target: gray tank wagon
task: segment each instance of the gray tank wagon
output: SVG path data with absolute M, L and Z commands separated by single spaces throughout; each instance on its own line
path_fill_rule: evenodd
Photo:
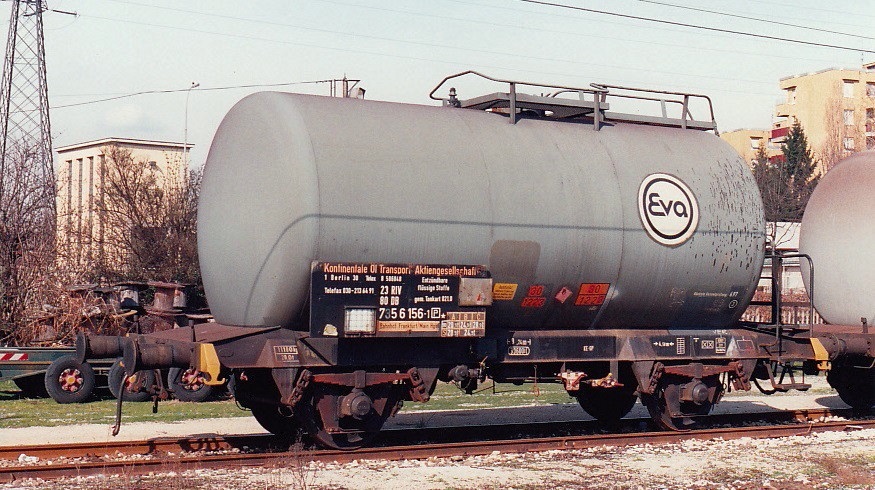
M 771 382 L 771 392 L 809 387 L 791 375 L 802 361 L 808 372 L 840 366 L 830 380 L 849 404 L 862 409 L 872 406 L 875 381 L 849 375 L 874 357 L 872 336 L 854 326 L 757 324 L 739 321 L 759 282 L 765 253 L 763 206 L 754 180 L 742 159 L 718 138 L 709 99 L 703 96 L 601 85 L 584 88 L 550 86 L 503 80 L 509 90 L 464 100 L 434 95 L 450 76 L 431 93 L 443 108 L 279 93 L 257 93 L 239 102 L 220 125 L 209 153 L 199 205 L 199 251 L 206 294 L 217 322 L 124 339 L 124 365 L 130 371 L 170 367 L 194 367 L 212 384 L 230 378 L 235 397 L 268 431 L 288 437 L 303 429 L 322 445 L 351 450 L 365 444 L 405 400 L 427 402 L 438 381 L 453 381 L 470 393 L 481 382 L 559 382 L 594 417 L 607 421 L 622 418 L 640 398 L 660 426 L 681 431 L 709 412 L 727 389 L 749 389 L 758 379 Z M 82 336 L 76 348 L 83 359 L 116 347 L 110 340 Z M 658 105 L 657 116 L 616 110 L 627 102 Z M 523 85 L 548 94 L 530 95 L 516 92 Z M 692 119 L 693 107 L 705 110 L 706 119 Z
M 259 93 L 241 100 L 219 125 L 205 168 L 198 219 L 199 254 L 206 292 L 216 321 L 231 325 L 280 325 L 294 327 L 308 303 L 311 262 L 486 264 L 495 283 L 516 285 L 515 298 L 493 302 L 488 322 L 518 328 L 639 328 L 692 327 L 724 328 L 734 323 L 744 310 L 759 279 L 764 253 L 764 218 L 756 184 L 742 159 L 729 145 L 707 132 L 620 123 L 595 132 L 591 125 L 523 118 L 514 125 L 495 113 L 281 93 Z M 642 219 L 682 223 L 691 236 L 666 245 L 647 233 Z M 609 285 L 600 308 L 576 307 L 572 304 L 583 283 Z M 550 299 L 536 309 L 519 301 L 532 286 L 542 287 Z M 663 180 L 655 182 L 641 204 L 647 212 L 643 219 L 638 196 L 644 179 L 664 174 Z M 552 298 L 564 286 L 575 295 L 562 303 Z
M 860 291 L 875 291 L 875 255 L 868 249 L 868 245 L 875 242 L 875 227 L 870 223 L 875 215 L 875 197 L 872 192 L 872 184 L 875 180 L 875 150 L 852 155 L 825 174 L 815 189 L 806 207 L 802 222 L 799 247 L 801 252 L 809 255 L 816 266 L 817 290 L 813 300 L 815 307 L 826 321 L 836 324 L 856 324 L 864 321 L 870 325 L 875 321 L 875 294 L 859 294 Z M 803 279 L 810 290 L 810 274 L 807 261 L 803 261 Z

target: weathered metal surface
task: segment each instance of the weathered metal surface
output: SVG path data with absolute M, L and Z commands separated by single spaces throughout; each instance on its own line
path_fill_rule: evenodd
M 84 362 L 91 359 L 110 358 L 118 357 L 122 355 L 124 347 L 124 337 L 119 336 L 95 335 L 85 332 L 80 332 L 77 336 L 76 341 L 75 352 L 79 362 Z
M 875 287 L 875 254 L 871 253 L 870 245 L 875 239 L 875 228 L 872 224 L 872 219 L 875 214 L 875 195 L 872 190 L 875 179 L 875 150 L 855 154 L 842 161 L 823 176 L 808 202 L 801 226 L 799 250 L 811 257 L 816 271 L 814 305 L 820 315 L 830 324 L 861 325 L 864 318 L 870 326 L 875 320 L 875 295 L 871 294 Z M 803 280 L 810 289 L 807 261 L 801 261 Z
M 72 354 L 74 350 L 66 347 L 58 348 L 14 347 L 2 347 L 0 351 L 0 380 L 12 379 L 44 373 L 51 363 L 59 358 Z
M 760 276 L 765 226 L 758 190 L 749 170 L 734 150 L 713 135 L 697 131 L 628 124 L 608 125 L 595 132 L 591 125 L 524 119 L 511 126 L 502 115 L 466 110 L 262 92 L 243 99 L 227 115 L 216 133 L 207 161 L 199 208 L 199 252 L 207 297 L 218 322 L 241 325 L 301 325 L 309 287 L 310 263 L 315 260 L 381 263 L 487 264 L 495 284 L 489 322 L 504 328 L 576 328 L 727 327 L 742 313 Z M 658 232 L 687 241 L 658 243 Z M 656 174 L 663 176 L 649 188 L 641 185 Z M 688 239 L 681 233 L 686 225 L 694 232 Z
M 149 281 L 148 285 L 154 288 L 154 293 L 153 302 L 150 306 L 151 309 L 163 312 L 177 312 L 187 306 L 187 298 L 185 290 L 186 286 L 180 283 L 172 283 L 153 281 Z

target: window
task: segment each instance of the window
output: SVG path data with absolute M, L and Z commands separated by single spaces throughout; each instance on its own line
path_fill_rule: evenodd
M 857 81 L 851 80 L 843 80 L 843 97 L 848 98 L 852 98 L 854 95 L 854 86 Z
M 787 101 L 785 101 L 789 104 L 795 104 L 796 102 L 796 87 L 790 87 L 786 89 Z
M 875 136 L 867 136 L 866 139 L 866 148 L 867 150 L 871 150 L 875 149 Z
M 850 126 L 854 125 L 854 110 L 850 109 L 850 110 L 847 109 L 843 111 L 843 116 L 844 124 L 848 126 Z
M 87 233 L 86 235 L 89 246 L 88 254 L 91 255 L 91 240 L 93 233 L 94 207 L 95 174 L 94 157 L 90 156 L 88 159 L 88 188 L 87 211 Z
M 866 92 L 867 96 L 871 98 L 875 98 L 875 83 L 869 82 L 866 85 Z
M 845 139 L 844 137 L 844 149 L 850 151 L 854 151 L 855 147 L 855 145 L 854 138 L 850 137 L 846 137 Z
M 64 210 L 67 216 L 67 230 L 66 241 L 67 245 L 71 245 L 72 217 L 72 189 L 73 185 L 72 181 L 73 169 L 73 160 L 66 160 L 67 165 L 66 186 L 67 195 L 66 206 Z
M 762 141 L 762 138 L 756 137 L 751 137 L 750 140 L 750 145 L 751 149 L 758 149 Z

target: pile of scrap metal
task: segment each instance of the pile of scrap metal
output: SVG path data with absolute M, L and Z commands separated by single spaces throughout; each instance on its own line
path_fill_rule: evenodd
M 80 331 L 101 335 L 125 335 L 129 333 L 149 333 L 187 325 L 189 321 L 188 315 L 192 315 L 200 321 L 209 317 L 209 311 L 204 308 L 190 307 L 188 299 L 193 286 L 185 284 L 153 281 L 145 282 L 126 281 L 109 284 L 82 284 L 69 286 L 59 305 L 45 305 L 41 316 L 29 326 L 30 334 L 28 340 L 30 345 L 43 346 L 73 345 L 76 336 Z

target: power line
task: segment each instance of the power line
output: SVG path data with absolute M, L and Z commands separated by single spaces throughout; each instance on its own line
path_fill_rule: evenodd
M 149 90 L 130 93 L 94 100 L 76 103 L 53 106 L 50 109 L 56 109 L 74 107 L 105 102 L 145 95 L 178 93 L 187 92 L 193 89 L 187 88 L 183 89 Z M 289 82 L 266 84 L 251 84 L 215 87 L 199 87 L 193 91 L 215 91 L 235 89 L 254 88 L 263 88 L 287 86 L 313 84 L 328 83 L 333 80 L 314 80 L 310 81 Z
M 332 47 L 321 44 L 314 44 L 223 32 L 218 32 L 173 26 L 122 19 L 80 14 L 80 18 L 103 20 L 111 22 L 120 22 L 181 31 L 268 42 L 359 54 L 366 54 L 418 61 L 424 61 L 459 66 L 459 62 L 451 62 L 444 59 L 437 59 L 395 54 L 357 49 Z M 174 90 L 151 90 L 126 94 L 90 101 L 54 106 L 53 108 L 65 108 L 122 99 L 141 95 L 184 92 L 189 89 L 176 89 Z M 579 74 L 562 73 L 540 70 L 527 70 L 479 63 L 477 66 L 524 73 L 536 73 L 540 75 L 552 75 L 573 78 L 579 78 Z M 199 89 L 202 90 L 220 90 L 238 88 L 252 88 L 291 85 L 305 83 L 318 83 L 320 81 L 295 82 L 276 84 L 257 84 Z M 769 93 L 710 88 L 711 92 L 744 94 L 751 96 L 772 97 L 773 94 Z M 691 74 L 682 74 L 690 77 L 718 79 L 722 81 L 742 81 L 766 84 L 771 82 L 752 81 L 722 77 L 715 77 Z M 610 68 L 631 69 L 612 65 L 595 65 L 591 63 L 584 63 L 588 66 L 602 66 Z M 633 84 L 640 83 L 640 81 L 628 80 L 621 83 Z M 133 2 L 118 1 L 118 3 L 132 4 Z M 448 46 L 442 46 L 451 49 L 464 49 Z M 514 54 L 502 53 L 495 53 L 511 56 Z M 237 17 L 236 20 L 250 20 Z M 436 44 L 432 47 L 441 47 Z M 201 12 L 190 12 L 197 14 Z M 347 33 L 333 32 L 340 34 Z
M 556 63 L 562 63 L 609 68 L 632 70 L 628 68 L 615 65 L 601 64 L 570 59 L 552 58 L 480 49 L 469 47 L 460 48 L 456 46 L 424 42 L 411 40 L 352 33 L 271 21 L 181 9 L 172 7 L 155 6 L 124 0 L 110 0 L 116 3 L 125 4 L 204 16 L 230 20 L 251 22 L 260 24 L 294 28 L 337 35 L 343 35 L 355 38 L 359 38 L 405 44 L 432 48 L 436 47 L 445 49 L 462 50 L 466 52 L 505 56 L 511 56 L 515 58 Z M 708 75 L 684 74 L 685 75 L 700 78 L 726 80 L 724 76 Z M 734 80 L 749 83 L 764 84 L 768 83 L 759 80 L 742 79 L 732 79 Z M 676 72 L 668 72 L 656 70 L 650 72 L 678 75 Z M 198 32 L 209 33 L 209 31 L 195 31 Z M 226 33 L 212 33 L 226 35 Z M 118 20 L 122 22 L 129 22 L 124 20 Z
M 805 45 L 843 50 L 857 52 L 862 52 L 875 54 L 875 51 L 825 43 L 820 43 L 795 39 L 747 32 L 699 25 L 667 20 L 621 13 L 588 8 L 558 3 L 549 2 L 538 0 L 518 0 L 522 2 L 547 6 L 587 12 L 624 18 L 664 24 L 703 30 L 771 40 Z
M 391 54 L 384 52 L 371 51 L 360 49 L 331 47 L 324 45 L 274 39 L 262 37 L 187 28 L 91 15 L 79 15 L 83 18 L 125 23 L 197 33 L 268 42 L 280 44 L 330 50 L 350 53 L 376 55 L 409 60 L 435 62 L 458 66 L 458 62 L 449 62 L 445 60 L 405 55 Z M 409 42 L 414 44 L 451 49 L 520 58 L 526 58 L 539 61 L 558 62 L 594 67 L 598 67 L 638 71 L 634 69 L 616 65 L 601 64 L 571 60 L 525 56 L 512 53 L 495 52 L 427 43 Z M 701 75 L 685 73 L 684 76 L 724 81 L 728 80 L 766 85 L 771 85 L 771 83 L 757 80 L 742 79 L 713 75 Z M 524 72 L 565 76 L 572 76 L 566 73 L 560 73 L 530 70 L 524 70 L 480 63 L 480 67 Z M 651 73 L 661 73 L 675 76 L 679 73 L 654 70 L 650 70 Z M 335 34 L 356 35 L 334 31 L 329 31 Z M 407 41 L 381 38 L 388 41 L 403 42 Z
M 758 0 L 761 3 L 783 7 L 787 7 L 796 10 L 804 10 L 819 11 L 834 14 L 839 14 L 860 17 L 864 17 L 875 18 L 875 15 L 862 14 L 858 12 L 843 11 L 835 9 L 831 4 L 829 8 L 808 7 L 802 6 L 795 2 L 793 3 L 786 3 L 763 0 Z
M 749 16 L 689 6 L 675 4 L 653 0 L 637 0 L 638 2 L 671 7 L 681 9 L 730 17 L 784 26 L 826 33 L 835 34 L 863 39 L 875 40 L 875 37 L 861 35 L 808 26 L 803 25 L 771 20 Z
M 369 5 L 353 4 L 335 0 L 317 0 L 323 3 L 386 12 L 419 16 L 456 22 L 463 22 L 486 26 L 502 27 L 543 33 L 543 29 L 521 25 L 493 22 L 477 19 L 429 14 L 407 10 L 400 10 Z M 749 56 L 767 57 L 771 59 L 777 58 L 798 61 L 802 60 L 829 63 L 835 62 L 835 58 L 816 58 L 784 55 L 759 51 L 746 51 L 734 49 L 721 49 L 708 46 L 696 46 L 695 50 L 737 54 Z M 584 34 L 578 31 L 550 30 L 554 34 L 561 34 L 592 39 L 607 40 L 676 48 L 692 48 L 689 44 L 670 43 L 599 35 Z M 526 10 L 490 5 L 473 4 L 475 5 L 495 9 L 507 10 L 530 14 L 531 10 Z M 648 27 L 653 29 L 671 32 L 682 32 L 678 29 Z M 628 23 L 614 22 L 605 22 L 616 25 L 628 26 Z M 471 2 L 457 2 L 471 7 Z M 121 0 L 111 0 L 122 3 L 128 3 Z M 541 14 L 546 15 L 558 16 L 558 14 Z M 736 80 L 724 77 L 723 80 Z M 453 2 L 457 0 L 445 0 Z
M 511 53 L 470 48 L 463 48 L 454 46 L 366 35 L 268 21 L 186 10 L 176 8 L 155 6 L 120 0 L 112 0 L 118 3 L 127 4 L 206 16 L 274 25 L 328 33 L 391 42 L 464 51 L 468 53 L 480 53 L 485 54 L 507 56 L 538 61 L 565 63 L 585 66 L 637 71 L 637 69 L 618 65 L 604 64 L 557 58 L 549 58 Z M 119 22 L 205 34 L 215 35 L 301 46 L 355 53 L 368 54 L 376 54 L 403 59 L 408 59 L 420 61 L 446 62 L 441 60 L 383 53 L 376 53 L 360 49 L 340 48 L 252 36 L 235 34 L 227 32 L 218 32 L 134 21 L 126 19 L 119 19 L 90 15 L 83 15 L 83 17 L 114 22 Z M 750 79 L 734 78 L 718 75 L 707 75 L 688 73 L 679 73 L 687 77 L 725 81 L 736 81 L 764 85 L 772 85 L 772 82 Z M 519 69 L 479 64 L 483 67 L 524 71 Z M 678 73 L 650 69 L 650 73 L 659 73 L 673 75 L 678 75 Z M 647 43 L 652 44 L 666 45 L 659 43 Z M 757 53 L 742 53 L 740 54 L 757 54 Z M 726 52 L 726 50 L 714 50 Z

